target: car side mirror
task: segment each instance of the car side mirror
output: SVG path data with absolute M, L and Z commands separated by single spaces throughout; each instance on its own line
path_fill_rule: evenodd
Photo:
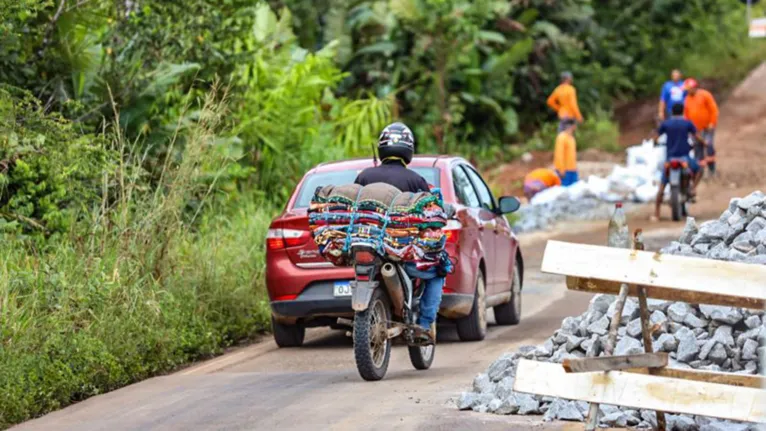
M 512 213 L 516 211 L 520 208 L 521 204 L 517 198 L 509 196 L 499 198 L 499 203 L 498 212 L 503 215 Z

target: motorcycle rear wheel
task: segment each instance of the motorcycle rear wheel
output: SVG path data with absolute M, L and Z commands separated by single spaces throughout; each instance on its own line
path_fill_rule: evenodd
M 682 207 L 684 205 L 681 198 L 680 186 L 671 186 L 671 191 L 670 202 L 672 213 L 672 221 L 680 221 L 683 212 Z
M 360 376 L 367 381 L 377 381 L 382 379 L 386 374 L 389 363 L 392 343 L 388 336 L 387 332 L 391 318 L 391 307 L 385 292 L 381 289 L 375 289 L 371 298 L 369 307 L 365 311 L 355 312 L 353 336 L 355 361 Z
M 426 370 L 430 368 L 433 362 L 435 355 L 435 345 L 430 345 L 428 346 L 408 346 L 408 351 L 411 363 L 416 370 Z

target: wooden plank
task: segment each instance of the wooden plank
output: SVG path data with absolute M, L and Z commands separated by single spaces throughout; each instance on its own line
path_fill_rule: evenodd
M 668 354 L 661 352 L 622 356 L 608 356 L 593 358 L 587 358 L 567 359 L 562 363 L 563 367 L 567 373 L 575 373 L 622 370 L 636 368 L 643 368 L 666 367 L 668 364 Z
M 766 377 L 757 375 L 748 375 L 716 372 L 697 370 L 669 368 L 660 368 L 652 371 L 652 375 L 656 375 L 662 377 L 673 378 L 735 386 L 753 388 L 762 388 L 766 389 Z M 648 370 L 644 368 L 625 369 L 623 372 L 639 374 L 648 374 Z
M 642 335 L 645 352 L 650 353 L 654 351 L 653 346 L 652 331 L 647 301 L 646 289 L 643 287 L 639 287 L 638 292 L 640 314 L 640 318 L 642 329 Z M 658 430 L 666 430 L 667 426 L 664 412 L 658 411 L 656 414 L 658 426 Z M 653 375 L 657 375 L 658 368 L 654 367 L 648 367 L 649 374 Z
M 742 387 L 617 371 L 605 373 L 567 373 L 559 364 L 520 360 L 513 389 L 518 392 L 634 408 L 703 416 L 740 421 L 766 423 L 766 391 L 747 387 Z
M 695 304 L 704 304 L 728 306 L 741 308 L 758 309 L 766 308 L 766 300 L 755 298 L 746 298 L 725 293 L 701 293 L 654 286 L 642 286 L 630 285 L 628 296 L 638 297 L 639 288 L 644 287 L 649 298 L 673 301 L 680 301 Z M 622 283 L 618 282 L 569 276 L 566 276 L 566 286 L 571 290 L 592 293 L 602 293 L 615 295 L 619 294 Z
M 565 275 L 582 279 L 601 280 L 612 282 L 602 285 L 597 289 L 588 289 L 588 281 L 568 281 L 568 286 L 582 286 L 577 290 L 595 291 L 616 294 L 621 283 L 646 286 L 649 297 L 660 299 L 680 300 L 692 303 L 715 304 L 761 309 L 766 308 L 766 289 L 763 284 L 766 279 L 766 265 L 754 265 L 669 255 L 648 252 L 552 241 L 548 241 L 542 265 L 542 272 Z M 631 296 L 637 296 L 637 287 L 631 286 Z

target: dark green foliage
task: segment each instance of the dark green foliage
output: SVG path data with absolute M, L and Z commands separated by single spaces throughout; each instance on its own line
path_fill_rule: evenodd
M 28 232 L 33 231 L 49 233 L 64 230 L 70 226 L 77 213 L 98 199 L 102 178 L 115 160 L 113 153 L 106 149 L 105 140 L 95 135 L 82 134 L 68 121 L 55 114 L 44 114 L 39 101 L 28 93 L 0 86 L 0 231 L 8 231 L 20 228 Z
M 306 170 L 322 161 L 369 154 L 379 130 L 394 118 L 406 120 L 416 131 L 419 152 L 451 152 L 494 163 L 552 145 L 556 127 L 545 101 L 562 70 L 573 70 L 586 122 L 577 132 L 580 148 L 616 149 L 617 130 L 609 115 L 614 100 L 656 94 L 672 68 L 681 67 L 689 74 L 732 80 L 762 57 L 763 47 L 747 41 L 742 27 L 745 10 L 738 0 L 383 0 L 143 0 L 136 2 L 104 0 L 0 0 L 0 428 L 203 358 L 268 327 L 268 299 L 263 287 L 264 243 L 269 222 Z

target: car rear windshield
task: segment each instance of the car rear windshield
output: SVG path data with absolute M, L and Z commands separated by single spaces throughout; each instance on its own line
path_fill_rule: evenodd
M 294 206 L 294 208 L 307 208 L 310 204 L 311 198 L 318 187 L 322 187 L 328 185 L 344 185 L 353 183 L 359 172 L 358 170 L 342 170 L 344 171 L 325 172 L 312 174 L 306 177 L 300 190 Z M 427 182 L 435 187 L 440 187 L 440 177 L 438 168 L 426 167 L 415 167 L 410 168 L 425 178 Z

